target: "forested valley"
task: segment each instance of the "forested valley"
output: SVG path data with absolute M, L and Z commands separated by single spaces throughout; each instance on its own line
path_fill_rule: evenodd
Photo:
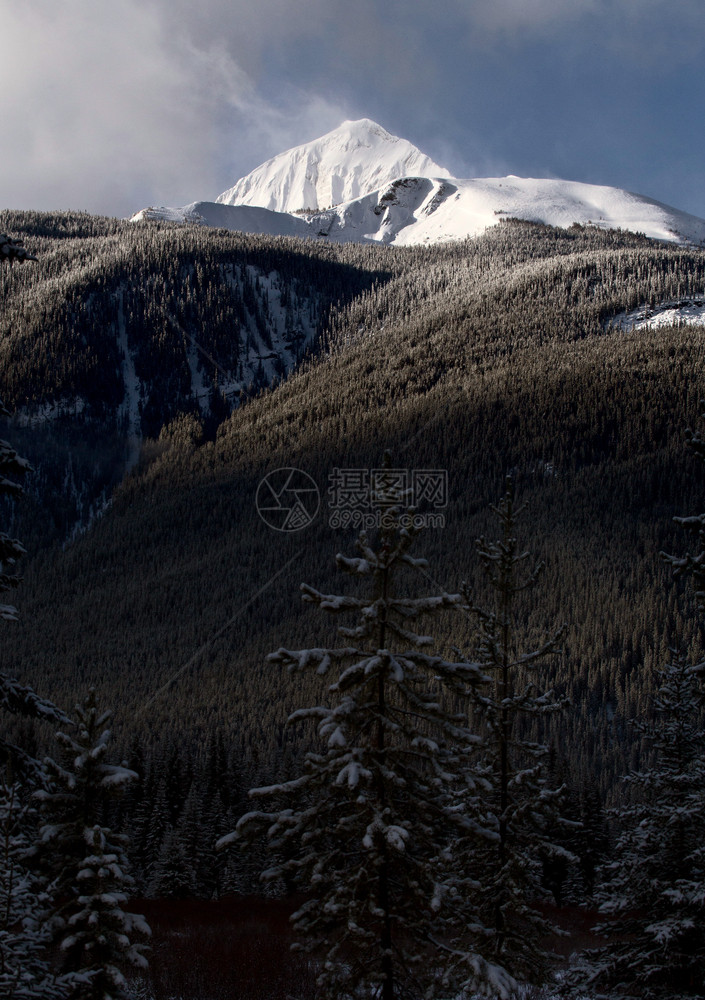
M 526 789 L 514 786 L 514 842 L 495 802 L 494 756 L 469 749 L 478 799 L 463 799 L 475 834 L 500 844 L 502 865 L 516 862 L 512 892 L 493 882 L 494 910 L 481 916 L 491 942 L 486 965 L 447 979 L 446 990 L 473 983 L 493 997 L 519 996 L 517 984 L 550 982 L 552 965 L 508 944 L 525 934 L 544 952 L 549 931 L 535 915 L 579 908 L 615 921 L 614 941 L 641 941 L 649 888 L 662 875 L 639 870 L 648 855 L 674 859 L 673 844 L 657 843 L 682 805 L 681 870 L 671 872 L 674 908 L 639 954 L 650 954 L 649 972 L 635 958 L 601 951 L 579 980 L 533 996 L 589 996 L 585 983 L 593 976 L 604 996 L 701 997 L 704 965 L 702 848 L 690 843 L 705 813 L 703 704 L 697 665 L 703 660 L 698 559 L 676 573 L 664 554 L 698 553 L 696 535 L 676 520 L 705 511 L 699 430 L 705 366 L 702 325 L 625 328 L 619 317 L 705 298 L 705 250 L 661 244 L 630 233 L 578 226 L 565 230 L 506 219 L 477 239 L 425 248 L 345 247 L 158 223 L 133 224 L 76 215 L 0 212 L 0 227 L 37 259 L 2 268 L 0 397 L 12 412 L 2 419 L 2 435 L 33 468 L 21 477 L 24 492 L 0 497 L 0 527 L 27 550 L 13 597 L 18 620 L 1 623 L 0 673 L 17 685 L 4 695 L 3 744 L 27 762 L 57 755 L 53 730 L 99 740 L 101 710 L 112 709 L 108 750 L 125 793 L 97 806 L 95 827 L 115 832 L 135 880 L 129 895 L 154 900 L 217 900 L 236 893 L 299 901 L 303 884 L 288 835 L 259 829 L 220 852 L 215 845 L 253 808 L 248 790 L 273 785 L 283 797 L 312 754 L 326 755 L 312 718 L 286 719 L 307 705 L 334 712 L 337 693 L 322 671 L 288 670 L 282 650 L 325 650 L 347 645 L 316 595 L 365 595 L 365 573 L 385 573 L 384 536 L 350 580 L 341 577 L 335 554 L 352 555 L 356 524 L 333 518 L 336 470 L 434 470 L 448 476 L 443 526 L 431 524 L 412 539 L 423 574 L 400 579 L 399 599 L 415 633 L 413 598 L 456 595 L 439 603 L 426 627 L 436 643 L 431 692 L 445 680 L 441 664 L 470 663 L 494 678 L 493 696 L 469 693 L 448 679 L 448 708 L 491 735 L 505 730 L 496 650 L 510 646 L 515 669 L 511 757 Z M 258 513 L 259 487 L 274 469 L 300 469 L 317 485 L 321 508 L 297 531 L 275 531 Z M 488 571 L 513 538 L 543 569 L 525 590 Z M 446 875 L 458 898 L 472 898 L 472 867 L 488 855 L 463 846 L 464 869 Z M 365 979 L 326 979 L 321 997 L 369 996 Z M 479 611 L 511 596 L 511 638 Z M 303 964 L 277 989 L 302 997 L 312 988 Z M 628 873 L 635 893 L 625 918 L 615 868 Z M 46 781 L 38 807 L 50 815 L 61 773 Z M 167 997 L 172 986 L 137 975 L 144 996 Z M 520 803 L 544 801 L 531 835 Z M 427 718 L 415 736 L 447 751 Z M 550 636 L 534 687 L 531 658 Z M 380 993 L 383 997 L 460 995 L 443 991 Z M 334 969 L 355 967 L 349 940 Z M 680 956 L 667 972 L 653 970 L 665 954 Z M 76 703 L 85 717 L 83 728 L 70 728 Z

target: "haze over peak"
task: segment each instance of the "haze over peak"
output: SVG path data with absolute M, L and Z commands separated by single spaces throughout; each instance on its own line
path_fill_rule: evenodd
M 448 177 L 450 172 L 437 164 L 407 140 L 394 136 L 374 121 L 364 118 L 356 121 L 345 121 L 335 129 L 312 141 L 282 152 L 259 166 L 216 199 L 219 204 L 256 206 L 279 212 L 295 212 L 304 209 L 321 210 L 363 197 L 402 177 Z

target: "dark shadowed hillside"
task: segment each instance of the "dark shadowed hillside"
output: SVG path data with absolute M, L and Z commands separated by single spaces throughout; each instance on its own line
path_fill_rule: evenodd
M 29 554 L 21 597 L 22 620 L 3 641 L 0 662 L 66 705 L 91 682 L 117 710 L 122 732 L 159 745 L 176 732 L 182 746 L 202 747 L 218 728 L 254 773 L 269 774 L 285 770 L 300 737 L 282 725 L 291 708 L 318 695 L 265 663 L 264 655 L 278 646 L 323 645 L 320 620 L 299 604 L 300 581 L 337 592 L 333 556 L 351 545 L 355 531 L 331 527 L 327 491 L 334 469 L 375 469 L 388 448 L 398 468 L 446 470 L 450 487 L 444 527 L 427 530 L 417 546 L 429 559 L 429 576 L 451 591 L 480 579 L 474 555 L 474 537 L 490 528 L 488 505 L 497 499 L 508 471 L 529 506 L 520 523 L 522 543 L 546 563 L 546 573 L 521 612 L 528 638 L 565 621 L 570 625 L 563 655 L 554 662 L 555 683 L 573 702 L 552 733 L 575 776 L 594 776 L 606 792 L 641 751 L 626 729 L 626 719 L 646 709 L 651 665 L 661 660 L 676 634 L 696 643 L 697 624 L 659 559 L 659 549 L 679 550 L 687 544 L 671 517 L 703 507 L 703 478 L 684 448 L 684 428 L 696 420 L 705 374 L 702 328 L 692 326 L 625 332 L 608 325 L 619 312 L 704 293 L 705 252 L 664 246 L 627 234 L 506 222 L 477 240 L 429 249 L 336 248 L 145 224 L 130 238 L 119 224 L 85 234 L 77 221 L 71 237 L 36 233 L 32 249 L 56 263 L 62 277 L 46 278 L 46 332 L 27 371 L 13 363 L 38 330 L 40 309 L 22 326 L 21 296 L 45 294 L 29 270 L 17 276 L 3 341 L 8 395 L 26 399 L 30 367 L 43 394 L 51 383 L 50 344 L 69 321 L 70 302 L 108 301 L 114 314 L 92 342 L 94 310 L 75 327 L 97 360 L 105 358 L 116 406 L 120 406 L 114 331 L 117 285 L 140 297 L 134 259 L 150 260 L 160 287 L 180 307 L 172 267 L 212 275 L 229 253 L 267 275 L 288 261 L 301 295 L 305 279 L 326 289 L 322 347 L 292 377 L 238 407 L 209 440 L 207 415 L 155 380 L 167 414 L 184 411 L 143 448 L 140 462 L 115 493 L 112 506 L 72 543 Z M 295 533 L 276 532 L 260 519 L 254 503 L 265 473 L 290 465 L 308 473 L 319 487 L 323 505 L 314 523 Z M 195 312 L 188 328 L 227 358 L 227 323 L 200 326 Z M 445 620 L 445 646 L 473 644 L 468 618 L 459 615 Z M 153 356 L 153 372 L 187 370 L 182 342 L 172 370 Z M 33 518 L 47 518 L 38 501 L 29 501 Z M 29 430 L 21 444 L 36 463 Z M 161 253 L 170 258 L 165 273 L 155 267 Z M 158 347 L 161 335 L 148 334 L 144 343 Z M 105 441 L 116 431 L 108 420 Z

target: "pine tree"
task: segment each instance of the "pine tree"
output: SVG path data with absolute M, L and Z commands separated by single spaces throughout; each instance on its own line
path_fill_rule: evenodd
M 151 806 L 148 825 L 145 831 L 144 850 L 146 865 L 144 874 L 147 885 L 151 885 L 157 869 L 161 855 L 163 845 L 168 832 L 171 827 L 169 805 L 163 771 L 154 776 L 156 788 L 153 784 L 154 797 L 147 800 L 146 805 Z
M 128 964 L 144 970 L 148 964 L 144 954 L 144 945 L 131 942 L 135 936 L 148 937 L 151 932 L 143 916 L 123 910 L 133 881 L 127 873 L 124 838 L 117 837 L 108 829 L 97 824 L 93 828 L 84 830 L 85 855 L 75 876 L 74 889 L 75 895 L 70 906 L 65 912 L 65 930 L 60 939 L 60 946 L 65 959 L 65 966 L 73 975 L 72 1000 L 113 1000 L 129 996 L 128 985 L 120 966 Z
M 122 910 L 134 883 L 127 870 L 127 836 L 116 834 L 100 822 L 107 802 L 138 777 L 134 772 L 105 760 L 111 732 L 105 727 L 112 713 L 99 711 L 93 689 L 76 710 L 76 730 L 70 734 L 58 731 L 59 761 L 47 758 L 45 762 L 50 787 L 36 794 L 43 818 L 37 850 L 38 867 L 50 878 L 50 888 L 57 905 L 53 915 L 54 937 L 63 956 L 63 971 L 72 978 L 72 1000 L 115 1000 L 127 996 L 126 985 L 120 966 L 128 963 L 145 969 L 144 944 L 131 942 L 131 937 L 149 935 L 149 929 L 143 917 Z
M 515 534 L 515 520 L 523 508 L 516 509 L 512 479 L 507 478 L 505 491 L 498 505 L 491 509 L 500 522 L 501 538 L 493 543 L 480 538 L 475 547 L 496 601 L 489 609 L 478 606 L 466 584 L 462 588 L 472 614 L 479 625 L 476 656 L 482 671 L 493 679 L 490 692 L 477 688 L 474 707 L 485 728 L 485 741 L 480 748 L 481 764 L 492 791 L 485 799 L 498 836 L 482 850 L 471 852 L 466 861 L 469 870 L 483 886 L 481 916 L 492 958 L 520 981 L 539 984 L 546 979 L 550 963 L 542 942 L 551 928 L 532 903 L 541 892 L 541 872 L 577 862 L 574 854 L 550 838 L 551 830 L 569 825 L 558 811 L 563 788 L 549 788 L 546 778 L 549 747 L 523 738 L 521 726 L 526 720 L 562 709 L 564 703 L 539 685 L 535 677 L 547 656 L 558 652 L 564 629 L 560 628 L 536 649 L 522 653 L 518 648 L 516 599 L 519 593 L 535 585 L 543 568 L 543 563 L 521 574 L 529 555 L 520 549 Z
M 170 826 L 166 832 L 154 868 L 150 886 L 150 895 L 160 898 L 188 899 L 197 896 L 197 879 L 194 854 L 189 850 L 190 846 L 186 831 L 180 822 L 177 827 Z
M 653 765 L 624 779 L 632 800 L 616 811 L 621 830 L 613 861 L 605 867 L 606 881 L 600 892 L 601 911 L 608 919 L 599 928 L 609 939 L 609 945 L 586 956 L 586 973 L 578 985 L 581 991 L 598 989 L 606 997 L 638 996 L 644 1000 L 687 1000 L 702 996 L 705 979 L 705 847 L 702 834 L 705 827 L 705 742 L 695 677 L 684 656 L 676 653 L 672 662 L 658 672 L 658 687 L 654 702 L 654 721 L 634 723 L 634 729 L 650 743 L 653 751 Z
M 49 901 L 42 882 L 27 864 L 36 827 L 32 804 L 19 783 L 0 780 L 0 996 L 26 1000 L 58 1000 L 68 993 L 68 984 L 53 975 L 50 970 L 47 951 L 50 935 L 42 919 Z
M 419 569 L 426 564 L 408 554 L 414 534 L 400 523 L 399 510 L 385 510 L 386 523 L 376 546 L 362 533 L 356 557 L 337 556 L 338 568 L 370 586 L 366 597 L 327 595 L 303 583 L 303 600 L 334 614 L 357 612 L 358 625 L 338 628 L 346 646 L 292 651 L 282 648 L 268 658 L 270 663 L 286 665 L 290 672 L 309 670 L 321 678 L 332 674 L 327 704 L 293 712 L 290 723 L 314 722 L 322 745 L 306 755 L 303 772 L 291 781 L 251 791 L 253 798 L 271 801 L 270 810 L 245 814 L 234 833 L 219 841 L 222 848 L 240 837 L 258 838 L 265 829 L 274 860 L 265 878 L 296 878 L 309 897 L 292 918 L 305 949 L 322 955 L 318 983 L 323 995 L 343 999 L 374 995 L 386 999 L 452 994 L 452 990 L 488 988 L 493 996 L 509 997 L 515 985 L 502 968 L 485 961 L 475 944 L 476 900 L 454 868 L 453 853 L 460 840 L 482 841 L 495 835 L 485 825 L 480 798 L 485 784 L 472 773 L 467 763 L 477 740 L 467 727 L 468 691 L 484 679 L 476 664 L 450 661 L 429 652 L 433 639 L 410 629 L 421 617 L 462 606 L 462 595 L 445 593 L 419 598 L 399 595 L 397 576 L 402 569 Z

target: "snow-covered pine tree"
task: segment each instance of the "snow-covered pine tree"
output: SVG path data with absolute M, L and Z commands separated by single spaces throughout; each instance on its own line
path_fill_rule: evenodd
M 501 967 L 486 962 L 476 944 L 476 899 L 472 893 L 460 893 L 453 865 L 453 848 L 459 837 L 480 841 L 497 836 L 484 823 L 482 797 L 485 787 L 467 765 L 478 738 L 468 730 L 468 692 L 484 679 L 475 663 L 449 661 L 429 651 L 434 639 L 411 630 L 419 618 L 463 605 L 459 593 L 415 598 L 401 595 L 397 578 L 401 571 L 426 565 L 408 553 L 414 534 L 399 524 L 399 510 L 386 510 L 385 517 L 391 526 L 382 530 L 376 546 L 362 533 L 356 557 L 337 556 L 338 568 L 367 584 L 365 597 L 329 595 L 303 583 L 303 599 L 332 614 L 357 613 L 358 625 L 338 628 L 345 646 L 292 651 L 282 648 L 268 658 L 270 663 L 286 665 L 290 672 L 309 670 L 321 678 L 332 676 L 325 705 L 294 711 L 289 722 L 314 722 L 322 745 L 307 754 L 301 775 L 288 782 L 251 791 L 252 797 L 270 801 L 269 809 L 243 815 L 234 833 L 220 839 L 221 849 L 240 837 L 259 838 L 265 829 L 275 861 L 265 878 L 296 878 L 308 898 L 292 918 L 305 950 L 321 955 L 318 980 L 322 996 L 344 999 L 378 997 L 384 1000 L 457 995 L 460 990 L 488 989 L 491 996 L 510 997 L 515 984 Z
M 553 822 L 549 821 L 544 832 L 551 846 L 549 852 L 541 854 L 542 872 L 541 885 L 551 893 L 557 906 L 561 907 L 569 901 L 574 903 L 582 901 L 580 869 L 580 852 L 583 827 L 580 815 L 579 799 L 569 781 L 565 759 L 559 752 L 554 742 L 551 742 L 543 774 L 547 789 L 557 793 L 553 806 Z
M 493 791 L 484 798 L 498 834 L 497 839 L 468 854 L 465 862 L 470 875 L 482 884 L 481 919 L 488 937 L 487 952 L 521 982 L 538 983 L 545 981 L 550 965 L 542 940 L 552 928 L 533 905 L 541 890 L 541 870 L 561 857 L 571 865 L 578 859 L 549 836 L 558 824 L 567 825 L 558 808 L 562 790 L 549 788 L 545 774 L 549 748 L 524 737 L 521 726 L 530 718 L 560 710 L 565 704 L 550 691 L 542 689 L 537 677 L 547 657 L 558 652 L 564 631 L 563 626 L 535 649 L 522 653 L 518 647 L 516 595 L 535 585 L 544 565 L 523 571 L 530 554 L 520 549 L 515 534 L 515 520 L 524 507 L 516 508 L 513 482 L 508 476 L 501 501 L 491 508 L 501 526 L 501 539 L 490 543 L 481 537 L 476 543 L 477 553 L 495 599 L 489 609 L 478 606 L 467 584 L 462 589 L 478 628 L 477 648 L 474 654 L 483 672 L 492 678 L 491 690 L 475 689 L 474 706 L 477 719 L 484 721 L 484 741 L 479 750 L 480 763 Z
M 604 948 L 589 953 L 576 983 L 580 995 L 594 991 L 607 998 L 639 997 L 643 1000 L 692 1000 L 703 997 L 705 968 L 705 742 L 696 681 L 684 655 L 674 652 L 673 661 L 657 672 L 658 685 L 654 701 L 654 721 L 634 723 L 634 727 L 651 745 L 654 760 L 649 767 L 624 778 L 632 801 L 615 811 L 621 830 L 613 860 L 605 868 L 606 881 L 598 895 L 601 913 L 609 918 L 599 928 L 610 940 Z
M 27 861 L 36 827 L 33 807 L 19 783 L 0 778 L 0 996 L 20 1000 L 60 1000 L 67 995 L 69 985 L 53 975 L 49 966 L 47 949 L 49 934 L 41 919 L 49 901 L 39 878 L 28 868 Z
M 58 902 L 53 915 L 54 938 L 63 956 L 63 970 L 72 982 L 71 1000 L 117 1000 L 128 995 L 121 967 L 129 964 L 146 969 L 145 944 L 131 940 L 150 935 L 145 918 L 122 909 L 133 885 L 126 856 L 127 837 L 114 833 L 100 822 L 106 802 L 138 777 L 133 771 L 105 761 L 111 731 L 105 728 L 112 714 L 98 709 L 93 688 L 81 705 L 77 705 L 75 731 L 56 733 L 60 748 L 59 761 L 47 757 L 45 764 L 50 785 L 36 794 L 43 817 L 37 849 L 37 866 L 49 876 L 52 896 Z
M 117 837 L 108 829 L 97 824 L 84 830 L 86 850 L 74 883 L 77 894 L 64 916 L 65 928 L 60 940 L 60 946 L 73 982 L 71 1000 L 114 1000 L 129 996 L 128 985 L 121 968 L 127 964 L 143 969 L 148 967 L 143 944 L 133 943 L 135 937 L 149 937 L 150 930 L 143 916 L 124 911 L 133 882 L 128 874 L 124 838 Z

